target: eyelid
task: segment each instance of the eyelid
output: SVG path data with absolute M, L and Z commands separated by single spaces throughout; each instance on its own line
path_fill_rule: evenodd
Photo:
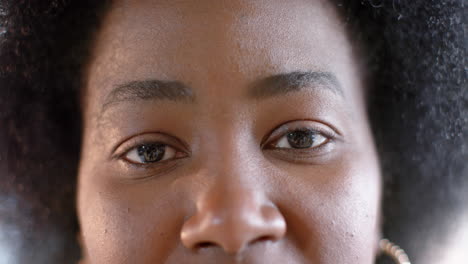
M 272 142 L 275 142 L 283 136 L 285 136 L 289 132 L 305 128 L 309 129 L 322 135 L 328 138 L 326 140 L 336 140 L 341 138 L 341 134 L 337 132 L 335 128 L 322 122 L 318 121 L 305 119 L 295 120 L 280 124 L 270 131 L 264 138 L 261 143 L 261 147 L 263 148 L 267 146 Z
M 157 143 L 166 145 L 175 149 L 176 152 L 182 152 L 187 154 L 190 154 L 186 145 L 181 141 L 177 138 L 166 133 L 160 132 L 147 132 L 134 135 L 123 140 L 114 147 L 111 155 L 111 159 L 120 159 L 124 157 L 129 151 L 139 146 L 147 144 L 152 144 Z

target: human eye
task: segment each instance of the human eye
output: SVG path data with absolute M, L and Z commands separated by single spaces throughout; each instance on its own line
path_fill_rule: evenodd
M 302 128 L 289 132 L 281 137 L 273 146 L 277 148 L 290 149 L 301 149 L 316 148 L 326 144 L 329 138 L 317 131 L 307 128 Z
M 159 133 L 150 133 L 148 134 L 138 135 L 127 140 L 118 147 L 117 148 L 115 156 L 117 159 L 122 161 L 126 164 L 142 168 L 161 165 L 187 156 L 187 151 L 184 151 L 185 147 L 182 143 L 173 137 Z
M 279 157 L 284 160 L 289 160 L 295 162 L 308 162 L 315 158 L 319 157 L 331 152 L 339 140 L 340 135 L 336 130 L 329 126 L 320 122 L 305 120 L 290 121 L 278 127 L 273 130 L 263 144 L 263 149 L 274 152 Z
M 137 164 L 142 164 L 155 163 L 175 158 L 178 151 L 172 147 L 162 143 L 145 143 L 132 148 L 126 153 L 125 152 L 124 158 L 130 162 Z

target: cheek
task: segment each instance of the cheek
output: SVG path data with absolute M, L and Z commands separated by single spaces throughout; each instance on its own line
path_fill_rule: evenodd
M 83 180 L 80 184 L 78 206 L 82 237 L 88 259 L 92 260 L 96 263 L 150 263 L 156 259 L 166 259 L 168 253 L 178 245 L 180 239 L 178 235 L 183 222 L 184 212 L 183 206 L 180 202 L 182 195 L 173 190 L 161 187 L 167 185 L 160 182 L 143 182 L 139 184 L 111 183 L 100 180 L 89 181 L 89 179 L 104 176 L 105 172 L 95 173 L 91 175 L 79 175 Z
M 380 173 L 376 159 L 372 156 L 349 155 L 349 157 L 323 166 L 299 170 L 295 170 L 282 185 L 281 197 L 288 197 L 288 200 L 283 202 L 281 208 L 288 222 L 288 231 L 289 239 L 296 241 L 299 246 L 309 259 L 320 259 L 324 263 L 372 263 L 375 256 L 375 251 L 369 249 L 375 249 L 379 238 L 379 219 L 381 183 Z

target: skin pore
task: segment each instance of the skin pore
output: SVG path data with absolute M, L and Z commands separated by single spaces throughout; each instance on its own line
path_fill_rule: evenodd
M 374 264 L 379 231 L 379 208 L 381 188 L 379 166 L 365 110 L 363 79 L 355 55 L 342 23 L 332 3 L 323 0 L 291 1 L 201 0 L 197 1 L 116 1 L 107 14 L 97 35 L 83 96 L 84 134 L 79 172 L 78 207 L 84 263 L 357 263 Z

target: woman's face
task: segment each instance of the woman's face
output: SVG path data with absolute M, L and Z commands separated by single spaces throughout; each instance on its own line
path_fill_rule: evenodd
M 104 19 L 94 47 L 84 94 L 84 133 L 79 175 L 78 208 L 85 263 L 339 263 L 373 263 L 379 231 L 380 172 L 374 146 L 366 117 L 362 77 L 350 42 L 334 6 L 325 0 L 289 1 L 200 0 L 196 1 L 117 1 Z

